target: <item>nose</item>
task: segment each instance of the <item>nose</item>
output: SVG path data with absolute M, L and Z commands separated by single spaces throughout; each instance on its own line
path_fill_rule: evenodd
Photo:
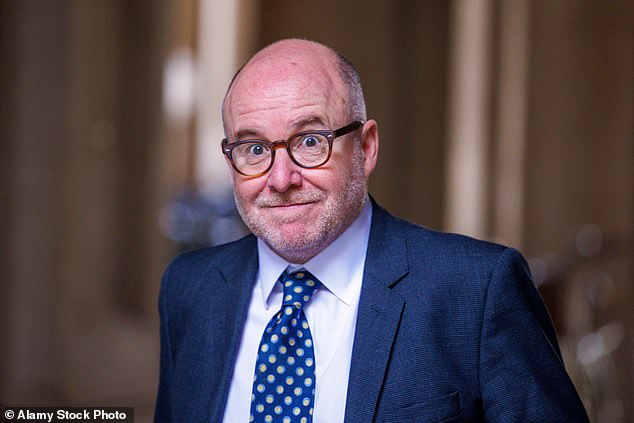
M 290 158 L 287 151 L 280 147 L 276 152 L 274 161 L 268 175 L 267 185 L 269 188 L 278 192 L 285 192 L 292 187 L 300 186 L 302 181 L 301 168 L 294 163 Z

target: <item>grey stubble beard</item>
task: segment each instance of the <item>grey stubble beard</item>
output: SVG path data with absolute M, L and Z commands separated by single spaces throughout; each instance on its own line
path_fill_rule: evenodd
M 368 186 L 363 167 L 363 158 L 360 146 L 357 142 L 353 151 L 352 167 L 348 176 L 348 184 L 338 193 L 337 197 L 325 202 L 326 208 L 311 228 L 310 233 L 305 233 L 290 239 L 284 236 L 278 228 L 264 222 L 257 215 L 257 209 L 262 206 L 269 206 L 309 201 L 322 201 L 327 199 L 327 193 L 317 188 L 299 191 L 289 191 L 272 195 L 260 193 L 256 199 L 254 209 L 250 209 L 233 190 L 237 209 L 245 224 L 254 235 L 261 239 L 276 253 L 290 262 L 302 264 L 322 251 L 343 233 L 353 222 L 358 216 L 367 199 Z

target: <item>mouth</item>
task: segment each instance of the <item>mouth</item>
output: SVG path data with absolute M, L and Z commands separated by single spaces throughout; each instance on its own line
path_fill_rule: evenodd
M 318 192 L 299 192 L 297 193 L 287 193 L 283 195 L 261 195 L 256 198 L 255 205 L 262 209 L 267 209 L 271 211 L 288 212 L 293 212 L 308 211 L 309 208 L 326 200 L 324 193 Z
M 296 209 L 300 209 L 314 204 L 317 202 L 315 201 L 311 201 L 309 202 L 301 202 L 291 203 L 277 204 L 267 205 L 266 208 L 269 208 L 275 210 L 286 210 L 291 211 Z

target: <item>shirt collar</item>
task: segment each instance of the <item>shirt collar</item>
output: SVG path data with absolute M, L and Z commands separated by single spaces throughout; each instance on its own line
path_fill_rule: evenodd
M 275 253 L 265 242 L 258 238 L 259 276 L 262 302 L 269 308 L 268 300 L 281 273 L 289 266 L 293 268 L 304 268 L 310 272 L 331 292 L 340 300 L 349 306 L 352 302 L 358 285 L 349 282 L 356 280 L 361 281 L 370 231 L 372 212 L 371 202 L 367 198 L 360 214 L 350 226 L 332 243 L 325 249 L 302 265 L 290 263 Z

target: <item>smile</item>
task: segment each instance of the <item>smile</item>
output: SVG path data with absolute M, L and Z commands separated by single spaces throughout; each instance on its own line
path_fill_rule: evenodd
M 298 203 L 284 204 L 269 206 L 272 208 L 288 208 L 305 206 L 308 205 L 316 203 L 314 202 L 307 202 L 303 203 Z

